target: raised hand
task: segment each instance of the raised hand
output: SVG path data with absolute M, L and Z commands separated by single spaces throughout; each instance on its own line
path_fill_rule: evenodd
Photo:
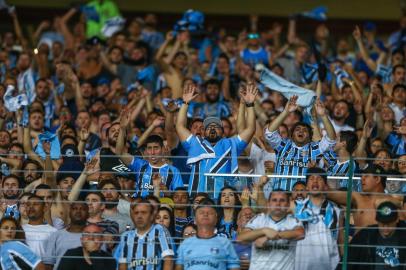
M 242 207 L 249 206 L 250 192 L 248 188 L 245 188 L 242 192 L 240 196 L 239 196 L 241 203 Z
M 297 110 L 298 109 L 298 105 L 296 104 L 298 97 L 298 96 L 294 95 L 296 96 L 292 96 L 287 103 L 285 107 L 285 111 L 286 109 L 288 113 L 293 112 Z
M 319 98 L 316 100 L 315 107 L 317 115 L 322 117 L 326 115 L 326 110 L 324 105 Z
M 258 93 L 258 88 L 257 88 L 255 83 L 248 83 L 245 88 L 245 91 L 240 91 L 241 97 L 246 104 L 249 104 L 254 102 Z
M 356 26 L 353 32 L 353 35 L 354 39 L 358 41 L 359 40 L 361 40 L 362 36 L 361 31 L 359 27 L 360 26 Z
M 90 133 L 88 129 L 84 128 L 83 127 L 80 131 L 80 140 L 84 142 L 88 140 Z
M 130 117 L 131 115 L 130 110 L 126 109 L 125 109 L 121 111 L 120 116 L 120 127 L 125 129 L 126 128 L 128 127 L 131 121 Z
M 406 126 L 395 126 L 394 129 L 395 132 L 401 135 L 406 135 Z
M 365 140 L 366 139 L 370 138 L 371 134 L 372 134 L 373 128 L 374 127 L 373 122 L 369 119 L 368 118 L 365 122 L 363 129 L 362 136 Z M 405 135 L 406 133 L 406 128 L 405 130 Z
M 173 31 L 168 31 L 170 32 L 167 32 L 166 36 L 166 40 L 169 41 L 173 40 L 174 38 L 174 36 Z
M 159 116 L 153 120 L 152 125 L 155 127 L 163 126 L 165 122 L 165 118 L 161 116 Z
M 186 86 L 185 86 L 183 91 L 183 95 L 182 97 L 184 102 L 187 103 L 188 103 L 197 97 L 199 94 L 197 90 L 196 86 L 195 86 L 191 84 Z
M 84 171 L 83 171 L 86 175 L 90 175 L 95 173 L 99 171 L 100 170 L 96 165 L 98 164 L 98 160 L 97 158 L 93 158 L 93 159 L 86 163 L 85 166 Z

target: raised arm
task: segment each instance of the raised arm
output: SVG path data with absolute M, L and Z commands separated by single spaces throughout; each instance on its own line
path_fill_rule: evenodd
M 357 26 L 356 26 L 354 31 L 353 32 L 353 36 L 356 41 L 357 44 L 361 54 L 362 59 L 363 59 L 369 68 L 373 71 L 375 71 L 377 67 L 377 65 L 375 61 L 370 57 L 363 43 L 362 39 L 362 35 L 359 27 Z
M 84 185 L 88 176 L 93 174 L 97 172 L 99 170 L 95 169 L 98 167 L 96 165 L 98 161 L 97 159 L 92 159 L 91 161 L 86 164 L 85 163 L 85 167 L 82 172 L 78 179 L 76 180 L 68 197 L 68 201 L 73 202 L 77 200 Z
M 179 111 L 176 124 L 176 131 L 178 135 L 181 142 L 186 141 L 186 140 L 191 134 L 191 133 L 187 128 L 187 112 L 189 104 L 192 100 L 198 96 L 197 88 L 192 85 L 188 85 L 190 86 L 185 87 L 183 93 L 183 103 Z
M 255 132 L 256 126 L 256 119 L 254 107 L 254 102 L 255 102 L 258 91 L 258 89 L 254 83 L 249 83 L 244 91 L 241 91 L 240 94 L 245 104 L 247 113 L 246 123 L 246 127 L 239 133 L 240 138 L 246 142 L 249 143 L 251 140 Z
M 133 158 L 131 155 L 127 155 L 124 153 L 125 143 L 126 143 L 127 129 L 130 125 L 131 121 L 130 114 L 131 116 L 131 111 L 127 110 L 123 110 L 120 115 L 120 129 L 116 145 L 116 154 L 119 155 L 121 160 L 127 165 L 131 164 Z
M 315 106 L 316 112 L 318 116 L 322 121 L 326 131 L 329 138 L 329 139 L 334 140 L 336 139 L 336 133 L 333 126 L 328 117 L 327 114 L 324 104 L 322 103 L 320 99 L 317 99 Z
M 175 149 L 178 144 L 179 140 L 177 134 L 176 135 L 175 120 L 175 112 L 169 108 L 167 109 L 169 110 L 163 109 L 166 110 L 165 117 L 165 133 L 166 137 L 167 145 L 170 150 Z M 177 105 L 171 104 L 175 107 Z
M 22 46 L 24 50 L 28 50 L 28 43 L 26 39 L 24 37 L 22 33 L 21 25 L 20 25 L 16 11 L 16 10 L 12 11 L 10 14 L 11 18 L 12 17 L 15 33 Z
M 165 71 L 169 69 L 170 61 L 164 59 L 164 55 L 167 48 L 169 44 L 174 38 L 172 31 L 171 31 L 167 33 L 166 38 L 164 42 L 158 50 L 156 55 L 155 59 L 159 64 L 164 71 Z M 181 46 L 180 41 L 177 41 L 174 46 L 177 46 L 176 50 Z M 174 48 L 173 47 L 171 52 L 172 52 Z
M 296 103 L 298 96 L 292 96 L 287 103 L 284 110 L 268 125 L 268 130 L 271 132 L 278 130 L 279 127 L 287 117 L 288 116 L 290 112 L 294 112 L 295 111 L 298 109 L 298 105 Z
M 368 119 L 365 123 L 363 129 L 362 135 L 354 152 L 354 156 L 359 164 L 362 168 L 366 163 L 367 162 L 365 159 L 367 155 L 366 152 L 366 146 L 368 138 L 371 136 L 373 128 L 372 124 L 374 124 Z
M 165 120 L 162 116 L 158 116 L 152 123 L 144 132 L 140 137 L 138 140 L 138 144 L 139 146 L 143 145 L 148 137 L 150 136 L 154 129 L 160 126 L 164 125 L 165 121 Z

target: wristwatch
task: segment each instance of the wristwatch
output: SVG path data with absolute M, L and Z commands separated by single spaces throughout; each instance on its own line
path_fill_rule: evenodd
M 253 102 L 251 103 L 245 103 L 245 106 L 248 107 L 254 107 L 255 103 Z

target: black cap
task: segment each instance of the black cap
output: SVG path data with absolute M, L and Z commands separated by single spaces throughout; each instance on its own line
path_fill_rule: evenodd
M 383 187 L 386 187 L 386 177 L 387 173 L 381 166 L 374 164 L 369 164 L 367 168 L 361 171 L 361 176 L 364 174 L 368 174 L 376 176 L 379 176 L 381 180 L 381 185 L 382 183 Z
M 393 203 L 389 201 L 387 201 L 378 205 L 376 212 L 376 221 L 383 223 L 390 223 L 396 221 L 398 217 L 398 207 Z

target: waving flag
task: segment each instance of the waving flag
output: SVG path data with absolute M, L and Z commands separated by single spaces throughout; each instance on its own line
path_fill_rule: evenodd
M 14 86 L 10 85 L 8 85 L 7 90 L 3 98 L 5 107 L 6 107 L 8 111 L 13 112 L 17 111 L 17 110 L 23 106 L 27 106 L 28 104 L 28 99 L 26 95 L 25 94 L 21 94 L 16 96 L 13 96 L 13 93 L 15 89 Z
M 319 6 L 309 11 L 304 12 L 299 15 L 301 15 L 304 17 L 305 17 L 320 21 L 324 21 L 327 20 L 327 8 L 323 6 Z

